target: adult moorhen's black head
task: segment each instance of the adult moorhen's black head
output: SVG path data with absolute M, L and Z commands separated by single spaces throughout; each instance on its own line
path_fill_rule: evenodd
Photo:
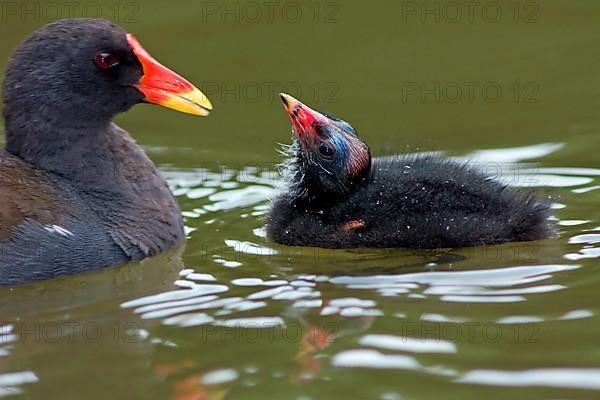
M 210 101 L 188 81 L 160 64 L 144 50 L 135 37 L 109 21 L 98 19 L 68 19 L 49 24 L 34 33 L 17 48 L 8 66 L 3 88 L 4 112 L 7 128 L 7 147 L 10 152 L 19 139 L 11 136 L 26 134 L 31 130 L 42 131 L 46 128 L 78 127 L 82 128 L 108 122 L 116 115 L 141 102 L 149 102 L 197 115 L 207 115 L 212 108 Z
M 294 143 L 291 147 L 291 158 L 287 163 L 286 179 L 298 197 L 323 200 L 327 196 L 335 197 L 349 193 L 369 172 L 371 164 L 371 155 L 368 147 L 358 136 L 354 128 L 346 122 L 326 113 L 322 114 L 308 107 L 291 96 L 281 93 L 281 98 L 292 122 Z

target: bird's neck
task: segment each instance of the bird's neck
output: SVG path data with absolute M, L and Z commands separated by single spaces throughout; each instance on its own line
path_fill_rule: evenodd
M 52 123 L 46 120 L 45 123 L 29 124 L 20 128 L 7 123 L 6 150 L 39 168 L 58 176 L 78 187 L 92 185 L 97 188 L 104 187 L 115 190 L 131 182 L 137 170 L 155 170 L 154 164 L 147 158 L 143 151 L 126 132 L 113 123 L 89 121 L 63 126 L 59 123 Z

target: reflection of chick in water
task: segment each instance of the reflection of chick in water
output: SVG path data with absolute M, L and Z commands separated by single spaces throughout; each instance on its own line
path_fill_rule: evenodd
M 203 384 L 201 380 L 202 373 L 179 380 L 174 386 L 174 392 L 170 400 L 220 400 L 224 399 L 230 389 L 214 386 L 208 386 Z
M 317 323 L 308 323 L 301 315 L 297 315 L 298 319 L 305 328 L 298 344 L 298 351 L 294 359 L 298 367 L 290 372 L 288 382 L 299 385 L 313 380 L 322 369 L 322 360 L 329 357 L 322 352 L 338 340 L 346 336 L 353 336 L 361 333 L 369 329 L 376 318 L 371 316 L 353 318 L 346 321 L 335 322 L 326 320 L 322 318 Z
M 173 392 L 169 400 L 220 400 L 224 399 L 229 390 L 220 386 L 210 385 L 205 385 L 202 381 L 203 373 L 196 373 L 192 375 L 183 377 L 175 382 L 173 386 Z M 173 363 L 165 363 L 157 365 L 155 369 L 155 374 L 162 378 L 167 378 L 174 375 L 178 375 L 190 369 L 197 368 L 196 363 L 190 359 L 184 359 L 179 362 Z

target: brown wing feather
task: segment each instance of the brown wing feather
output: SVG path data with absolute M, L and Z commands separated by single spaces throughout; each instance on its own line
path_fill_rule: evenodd
M 47 174 L 16 157 L 0 149 L 0 240 L 5 240 L 9 238 L 14 228 L 27 219 L 31 219 L 43 224 L 58 224 L 65 212 L 64 206 L 59 199 L 61 198 L 55 183 Z

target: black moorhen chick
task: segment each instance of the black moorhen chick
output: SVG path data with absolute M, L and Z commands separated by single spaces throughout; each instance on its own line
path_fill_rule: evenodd
M 35 32 L 16 49 L 7 69 L 3 89 L 6 148 L 0 151 L 0 285 L 7 285 L 35 281 L 123 263 L 154 255 L 184 241 L 183 222 L 177 202 L 152 162 L 128 134 L 112 122 L 113 117 L 138 103 L 149 102 L 196 115 L 208 115 L 213 105 L 196 87 L 152 58 L 134 37 L 109 21 L 96 19 L 68 19 L 50 24 Z
M 405 155 L 371 158 L 369 149 L 349 124 L 331 115 L 316 112 L 290 96 L 282 94 L 282 100 L 292 121 L 294 140 L 288 151 L 290 159 L 284 165 L 284 177 L 287 184 L 286 191 L 275 199 L 268 217 L 267 234 L 276 242 L 287 245 L 335 248 L 378 247 L 448 248 L 533 240 L 548 237 L 553 231 L 547 221 L 550 211 L 550 202 L 536 199 L 535 194 L 516 191 L 470 167 L 452 160 L 428 155 Z

